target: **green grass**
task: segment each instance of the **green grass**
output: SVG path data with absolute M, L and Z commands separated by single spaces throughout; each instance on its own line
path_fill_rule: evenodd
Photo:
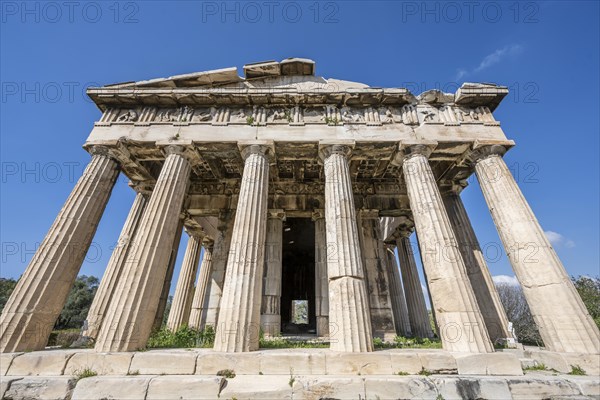
M 317 342 L 302 340 L 301 341 L 295 340 L 291 340 L 281 337 L 277 337 L 266 339 L 262 336 L 259 340 L 259 347 L 262 349 L 268 349 L 291 348 L 329 348 L 329 342 Z
M 571 372 L 567 373 L 570 375 L 587 375 L 585 370 L 583 369 L 578 365 L 571 365 Z
M 545 364 L 541 363 L 536 363 L 535 365 L 523 368 L 524 371 L 550 371 L 550 370 Z
M 183 326 L 175 332 L 172 331 L 167 328 L 163 328 L 153 333 L 149 339 L 146 348 L 193 348 L 197 347 L 206 348 L 213 347 L 215 334 L 213 327 L 209 326 L 202 331 L 195 330 L 186 326 Z
M 424 376 L 429 376 L 433 373 L 432 372 L 428 370 L 423 367 L 422 367 L 421 371 L 417 374 Z
M 78 381 L 82 379 L 91 377 L 99 375 L 95 371 L 90 368 L 84 368 L 83 370 L 75 370 L 74 375 Z
M 380 338 L 373 338 L 373 347 L 377 349 L 400 348 L 432 349 L 441 349 L 442 345 L 441 341 L 436 339 L 422 338 L 417 337 L 413 338 L 408 338 L 401 336 L 397 336 L 394 338 L 394 342 L 385 342 Z
M 221 376 L 226 378 L 231 379 L 235 378 L 236 375 L 234 371 L 230 369 L 225 369 L 217 372 L 216 376 Z

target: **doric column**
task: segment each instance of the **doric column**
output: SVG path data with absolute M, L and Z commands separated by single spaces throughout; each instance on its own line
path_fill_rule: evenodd
M 212 264 L 213 242 L 205 240 L 203 243 L 204 248 L 200 270 L 195 289 L 191 309 L 188 325 L 190 327 L 197 330 L 204 330 L 203 319 L 203 313 L 205 310 L 204 304 L 207 299 L 207 290 L 212 270 Z
M 96 342 L 95 350 L 103 352 L 108 351 L 132 351 L 145 346 L 151 331 L 163 287 L 174 242 L 180 222 L 179 217 L 188 185 L 191 168 L 189 162 L 182 156 L 183 150 L 180 146 L 167 146 L 166 150 L 167 156 L 141 221 L 134 239 L 135 246 L 131 250 L 127 258 L 128 267 L 123 272 L 120 282 L 114 294 Z
M 218 236 L 215 240 L 214 248 L 212 256 L 212 269 L 207 289 L 207 296 L 204 303 L 204 309 L 201 315 L 201 326 L 211 326 L 216 329 L 219 314 L 226 269 L 230 251 L 233 227 L 234 217 L 232 211 L 224 211 L 219 215 L 218 232 Z
M 188 232 L 188 240 L 185 254 L 176 287 L 167 322 L 167 327 L 172 331 L 177 331 L 182 325 L 187 325 L 191 309 L 191 304 L 194 287 L 202 245 L 202 238 L 194 232 Z
M 267 336 L 275 336 L 281 334 L 281 318 L 280 311 L 281 295 L 282 261 L 283 218 L 285 220 L 285 214 L 283 210 L 269 210 L 268 214 L 263 277 L 262 303 L 260 320 L 262 332 Z
M 405 219 L 406 224 L 399 226 L 397 238 L 397 250 L 408 313 L 412 335 L 416 337 L 425 338 L 432 338 L 433 334 L 426 305 L 423 291 L 409 237 L 411 233 L 412 225 L 408 219 Z
M 406 337 L 412 335 L 407 305 L 396 258 L 395 251 L 396 246 L 386 245 L 385 247 L 385 251 L 387 258 L 387 265 L 388 275 L 390 279 L 390 294 L 394 316 L 395 330 L 401 335 Z
M 327 268 L 327 250 L 326 227 L 324 210 L 314 210 L 313 219 L 315 226 L 315 310 L 317 335 L 321 337 L 329 335 L 329 294 Z
M 466 272 L 466 268 L 463 260 L 430 165 L 427 158 L 431 151 L 427 145 L 406 146 L 401 152 L 403 159 L 402 170 L 418 236 L 423 264 L 429 284 L 430 294 L 444 349 L 449 351 L 483 353 L 494 351 Z
M 392 342 L 396 335 L 394 316 L 392 309 L 392 301 L 390 297 L 390 285 L 388 276 L 387 261 L 387 255 L 383 247 L 383 242 L 381 239 L 381 231 L 378 210 L 361 210 L 358 214 L 358 227 L 359 239 L 361 247 L 361 253 L 367 280 L 367 287 L 368 291 L 372 333 L 374 337 L 378 337 L 386 341 Z
M 92 159 L 79 179 L 24 273 L 20 278 L 0 317 L 0 352 L 9 352 L 39 350 L 44 348 L 54 325 L 66 301 L 69 292 L 80 269 L 119 173 L 117 164 L 109 155 L 105 148 L 95 147 L 91 149 Z
M 266 232 L 267 216 L 269 153 L 273 152 L 270 146 L 262 144 L 253 144 L 240 147 L 245 161 L 231 243 L 231 249 L 227 265 L 214 346 L 215 351 L 234 352 L 243 352 L 257 350 L 259 346 L 260 313 Z
M 136 244 L 132 242 L 147 203 L 147 195 L 138 191 L 119 237 L 118 242 L 109 260 L 100 284 L 97 290 L 87 316 L 82 336 L 88 338 L 95 339 L 98 333 L 109 306 L 111 300 L 126 265 L 128 250 Z
M 351 147 L 346 145 L 321 145 L 321 156 L 324 161 L 325 181 L 325 207 L 327 250 L 327 266 L 329 285 L 330 346 L 332 350 L 350 352 L 365 352 L 372 351 L 372 338 L 368 296 L 359 240 L 351 179 L 349 171 L 348 158 L 351 152 Z
M 183 231 L 185 215 L 180 213 L 179 220 L 179 224 L 177 228 L 175 238 L 174 238 L 168 263 L 167 271 L 164 279 L 156 313 L 155 314 L 154 321 L 152 325 L 151 332 L 152 332 L 162 329 L 167 304 L 168 302 L 172 280 L 180 244 L 181 238 Z
M 600 333 L 582 301 L 557 255 L 549 242 L 530 207 L 501 156 L 507 151 L 503 146 L 492 145 L 478 148 L 470 155 L 484 196 L 514 271 L 520 283 L 543 341 L 547 349 L 559 352 L 600 353 Z
M 484 257 L 459 193 L 463 186 L 453 184 L 442 187 L 443 200 L 467 270 L 467 275 L 469 279 L 491 340 L 496 344 L 514 343 L 508 319 Z

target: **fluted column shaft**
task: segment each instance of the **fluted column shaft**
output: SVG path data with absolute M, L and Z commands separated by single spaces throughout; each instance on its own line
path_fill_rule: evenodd
M 392 308 L 394 315 L 395 328 L 398 333 L 403 336 L 409 336 L 412 334 L 410 324 L 410 322 L 406 300 L 401 280 L 400 273 L 396 259 L 395 252 L 395 246 L 386 246 L 385 251 L 387 259 L 387 264 L 388 274 L 390 278 L 390 295 L 392 303 Z
M 412 335 L 416 337 L 425 338 L 432 338 L 433 334 L 426 305 L 423 291 L 409 237 L 407 231 L 403 236 L 402 232 L 397 239 L 397 249 L 400 267 L 407 306 Z
M 365 352 L 372 351 L 372 337 L 367 288 L 360 246 L 351 180 L 347 158 L 351 150 L 348 146 L 332 145 L 322 148 L 322 156 L 324 160 L 325 182 L 325 208 L 327 247 L 327 264 L 329 287 L 330 346 L 332 350 L 350 352 Z
M 226 268 L 228 262 L 231 245 L 234 218 L 232 212 L 223 212 L 219 217 L 218 232 L 218 236 L 215 240 L 212 261 L 212 269 L 207 289 L 207 295 L 205 299 L 203 311 L 201 315 L 202 321 L 200 326 L 211 326 L 216 329 L 219 314 Z
M 522 285 L 523 291 L 543 341 L 547 349 L 560 352 L 600 353 L 600 332 L 588 312 L 557 255 L 505 163 L 500 156 L 505 150 L 499 146 L 491 146 L 476 151 L 473 157 L 475 161 L 475 171 L 488 206 L 517 278 Z
M 367 280 L 372 333 L 374 337 L 378 337 L 386 341 L 393 341 L 396 335 L 395 322 L 392 307 L 392 300 L 390 294 L 390 283 L 388 275 L 387 262 L 387 257 L 381 238 L 381 229 L 377 210 L 361 210 L 358 214 L 359 226 L 358 224 L 359 239 L 361 247 L 361 253 Z
M 102 148 L 92 149 L 92 159 L 81 176 L 16 286 L 6 304 L 0 317 L 0 352 L 9 352 L 39 350 L 44 348 L 54 325 L 66 301 L 67 297 L 80 269 L 119 173 L 117 164 Z
M 422 259 L 428 281 L 432 301 L 444 349 L 451 351 L 483 353 L 493 351 L 493 347 L 488 335 L 486 328 L 466 273 L 466 268 L 463 260 L 438 188 L 427 158 L 424 154 L 428 150 L 422 146 L 416 146 L 409 149 L 410 153 L 405 156 L 402 169 L 407 188 L 410 204 L 419 238 Z
M 242 150 L 245 161 L 231 243 L 231 249 L 227 265 L 214 346 L 215 351 L 234 352 L 245 352 L 259 349 L 259 344 L 261 293 L 264 262 L 264 251 L 266 235 L 269 161 L 267 154 L 269 150 L 267 146 L 259 145 L 250 145 Z
M 117 245 L 114 249 L 94 298 L 86 319 L 86 327 L 81 336 L 95 339 L 99 331 L 104 317 L 106 313 L 123 271 L 126 266 L 127 255 L 130 248 L 135 245 L 132 241 L 139 225 L 142 215 L 147 203 L 147 196 L 141 193 L 137 193 L 119 237 Z
M 203 320 L 203 313 L 205 310 L 204 306 L 207 295 L 207 289 L 209 285 L 209 281 L 212 271 L 212 260 L 213 246 L 212 241 L 204 245 L 204 249 L 202 257 L 202 261 L 199 274 L 194 293 L 189 319 L 188 326 L 195 329 L 200 330 L 204 329 Z
M 329 336 L 329 295 L 327 269 L 327 251 L 326 224 L 323 210 L 316 210 L 313 215 L 313 219 L 315 226 L 315 311 L 317 336 Z
M 128 265 L 123 274 L 119 285 L 113 297 L 96 342 L 95 351 L 132 351 L 145 346 L 150 335 L 164 283 L 175 237 L 179 226 L 179 217 L 188 185 L 191 167 L 188 161 L 181 155 L 182 149 L 174 145 L 166 148 L 167 156 L 135 236 L 134 241 L 136 245 L 129 253 L 127 261 Z
M 281 317 L 280 313 L 281 293 L 282 264 L 283 219 L 285 216 L 283 210 L 269 210 L 267 222 L 267 226 L 264 267 L 261 314 L 261 329 L 266 336 L 275 336 L 281 334 Z
M 459 194 L 451 190 L 443 194 L 443 200 L 459 245 L 459 248 L 467 269 L 467 274 L 469 279 L 491 340 L 495 343 L 504 343 L 512 339 L 512 334 L 508 327 L 509 322 L 503 306 L 477 239 Z
M 192 296 L 202 247 L 202 239 L 198 236 L 194 234 L 189 234 L 186 250 L 172 303 L 167 322 L 167 326 L 170 330 L 175 331 L 184 325 L 187 325 L 189 319 L 191 308 Z
M 175 237 L 173 241 L 166 274 L 164 279 L 156 313 L 155 314 L 154 321 L 152 325 L 151 332 L 152 332 L 162 329 L 167 304 L 169 299 L 170 290 L 181 239 L 184 225 L 184 220 L 181 215 L 180 215 Z

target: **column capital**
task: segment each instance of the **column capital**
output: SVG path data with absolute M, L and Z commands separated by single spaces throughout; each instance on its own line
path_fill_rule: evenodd
M 447 196 L 453 194 L 459 195 L 462 191 L 462 190 L 468 186 L 468 183 L 466 179 L 461 180 L 446 180 L 439 183 L 440 192 L 443 196 Z
M 398 217 L 400 221 L 396 229 L 395 235 L 399 237 L 408 237 L 411 235 L 415 228 L 413 220 L 407 216 L 400 216 L 402 217 Z
M 142 181 L 128 181 L 128 186 L 132 188 L 136 193 L 139 193 L 147 196 L 150 195 L 155 185 L 155 182 Z
M 118 163 L 120 162 L 116 156 L 115 157 L 114 150 L 106 146 L 100 145 L 92 145 L 88 147 L 87 146 L 87 151 L 93 156 L 100 156 L 108 158 Z
M 464 159 L 467 164 L 473 165 L 482 160 L 491 156 L 498 156 L 503 157 L 506 152 L 512 147 L 514 146 L 514 141 L 476 141 L 472 146 L 472 147 L 466 154 Z
M 284 220 L 286 219 L 286 215 L 284 210 L 282 209 L 270 209 L 267 211 L 267 215 L 269 219 L 279 219 Z
M 206 236 L 202 239 L 202 246 L 207 249 L 212 249 L 214 245 L 214 240 Z
M 325 217 L 324 209 L 314 209 L 312 214 L 311 219 L 314 222 L 320 219 L 324 219 Z
M 351 140 L 339 140 L 334 142 L 326 141 L 319 141 L 319 156 L 321 161 L 325 161 L 329 157 L 334 154 L 338 154 L 342 155 L 347 159 L 351 156 L 353 148 L 355 147 L 355 141 Z
M 163 147 L 163 151 L 166 156 L 172 155 L 175 154 L 184 157 L 185 151 L 185 146 L 181 145 L 170 144 Z
M 435 141 L 424 141 L 410 142 L 401 142 L 399 145 L 398 150 L 391 161 L 393 165 L 402 166 L 403 162 L 407 159 L 416 155 L 422 155 L 428 158 L 436 147 L 438 143 Z
M 260 140 L 262 141 L 242 141 L 238 142 L 238 147 L 242 157 L 244 161 L 252 154 L 257 154 L 266 157 L 268 161 L 272 161 L 275 156 L 274 141 Z

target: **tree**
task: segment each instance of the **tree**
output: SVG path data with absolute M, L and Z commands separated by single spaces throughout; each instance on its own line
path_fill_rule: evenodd
M 496 285 L 500 298 L 510 322 L 512 322 L 515 333 L 519 342 L 526 344 L 537 345 L 542 345 L 542 341 L 539 332 L 520 286 L 506 283 L 501 283 Z
M 81 328 L 86 318 L 91 305 L 99 283 L 98 277 L 82 275 L 78 276 L 69 294 L 65 305 L 60 315 L 55 324 L 54 328 L 58 330 L 62 329 Z
M 586 276 L 580 276 L 576 278 L 574 277 L 571 278 L 588 311 L 594 320 L 597 326 L 600 328 L 600 277 L 596 277 L 594 278 Z
M 0 313 L 1 313 L 17 283 L 17 281 L 13 279 L 0 278 Z

